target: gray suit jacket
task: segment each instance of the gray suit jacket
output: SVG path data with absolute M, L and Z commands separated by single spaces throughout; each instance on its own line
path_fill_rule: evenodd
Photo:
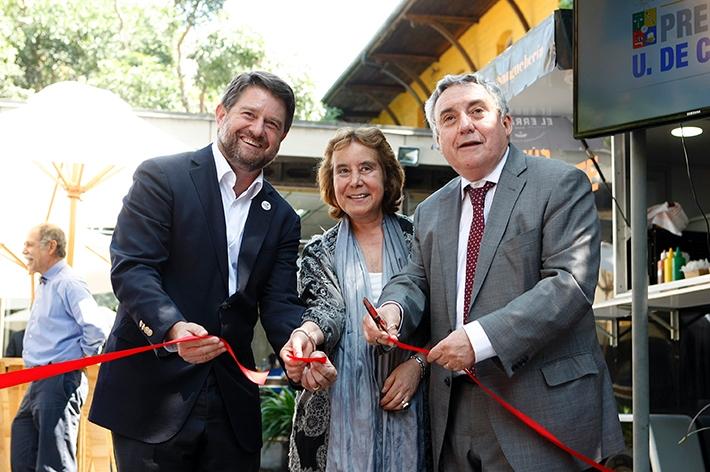
M 543 425 L 565 443 L 592 458 L 599 460 L 623 449 L 624 445 L 609 376 L 596 336 L 592 305 L 599 267 L 600 237 L 598 218 L 588 180 L 582 172 L 560 161 L 527 156 L 512 146 L 496 190 L 484 231 L 473 289 L 470 320 L 479 320 L 498 356 L 476 364 L 480 380 L 513 405 Z M 430 323 L 433 344 L 444 338 L 455 328 L 457 247 L 461 208 L 460 179 L 456 178 L 419 205 L 414 217 L 415 235 L 411 263 L 385 286 L 380 301 L 391 300 L 400 303 L 404 310 L 402 336 L 407 336 L 422 322 Z M 516 471 L 573 470 L 586 467 L 541 438 L 490 399 L 481 414 L 488 415 L 506 458 Z M 434 460 L 437 471 L 449 413 L 452 373 L 435 365 L 431 370 L 430 393 L 431 422 Z

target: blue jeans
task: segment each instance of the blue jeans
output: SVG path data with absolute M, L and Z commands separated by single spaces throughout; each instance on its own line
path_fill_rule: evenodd
M 72 472 L 77 470 L 76 459 L 77 440 L 81 408 L 87 396 L 88 390 L 87 376 L 81 371 L 75 371 L 31 383 L 24 397 L 12 425 L 11 438 L 11 472 L 46 472 L 65 471 Z

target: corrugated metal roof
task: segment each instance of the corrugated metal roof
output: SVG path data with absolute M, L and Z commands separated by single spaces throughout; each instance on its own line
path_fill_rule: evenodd
M 411 82 L 453 45 L 430 24 L 442 27 L 457 40 L 495 4 L 498 0 L 404 0 L 388 19 L 358 57 L 338 79 L 323 98 L 324 103 L 343 110 L 342 121 L 366 122 L 377 116 L 399 94 L 406 91 Z M 423 91 L 416 84 L 413 89 L 422 101 L 426 100 L 429 91 Z

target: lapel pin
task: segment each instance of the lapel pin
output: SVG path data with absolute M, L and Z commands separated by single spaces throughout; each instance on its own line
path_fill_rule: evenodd
M 271 209 L 271 204 L 267 201 L 262 201 L 261 205 L 263 209 L 267 211 Z

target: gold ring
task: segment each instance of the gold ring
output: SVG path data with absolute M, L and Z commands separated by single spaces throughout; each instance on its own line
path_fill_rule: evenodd
M 317 385 L 313 390 L 313 391 L 317 391 L 320 390 L 320 385 Z

